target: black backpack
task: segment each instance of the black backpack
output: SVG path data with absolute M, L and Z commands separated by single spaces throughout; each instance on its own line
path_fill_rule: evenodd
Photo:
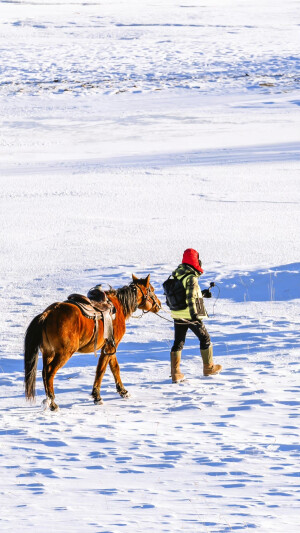
M 170 276 L 163 284 L 164 294 L 166 298 L 166 303 L 172 311 L 177 311 L 186 309 L 187 306 L 186 301 L 186 291 L 182 282 L 182 280 L 190 274 L 189 272 L 180 279 L 175 278 Z

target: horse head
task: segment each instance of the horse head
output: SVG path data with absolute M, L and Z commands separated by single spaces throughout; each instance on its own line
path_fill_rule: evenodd
M 157 313 L 161 308 L 161 303 L 154 291 L 153 287 L 150 283 L 150 273 L 145 279 L 141 278 L 137 278 L 133 273 L 132 275 L 133 283 L 137 290 L 137 307 L 145 312 L 152 312 Z

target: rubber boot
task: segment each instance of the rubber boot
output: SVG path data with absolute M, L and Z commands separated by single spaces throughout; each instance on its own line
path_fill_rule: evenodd
M 222 370 L 222 366 L 217 364 L 215 365 L 213 361 L 213 347 L 211 343 L 208 348 L 204 350 L 200 350 L 203 362 L 203 375 L 206 376 L 214 375 L 220 373 Z
M 184 380 L 184 376 L 185 375 L 180 372 L 181 351 L 171 352 L 170 356 L 171 362 L 171 373 L 172 381 L 173 383 L 177 383 Z

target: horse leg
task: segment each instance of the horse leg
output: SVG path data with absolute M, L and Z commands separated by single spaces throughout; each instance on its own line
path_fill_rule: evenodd
M 43 364 L 42 375 L 44 386 L 46 396 L 46 400 L 44 400 L 44 404 L 49 398 L 48 391 L 48 387 L 47 376 L 46 371 L 45 364 Z
M 114 377 L 116 385 L 117 392 L 119 393 L 121 397 L 127 397 L 129 392 L 125 389 L 121 379 L 120 372 L 120 368 L 117 359 L 116 354 L 115 354 L 113 355 L 112 355 L 109 361 L 110 368 Z
M 67 354 L 61 355 L 63 354 L 59 353 L 55 353 L 54 357 L 49 358 L 49 356 L 43 355 L 43 370 L 42 372 L 45 390 L 46 394 L 46 398 L 50 400 L 50 409 L 53 411 L 58 410 L 58 405 L 54 402 L 55 397 L 54 388 L 54 378 L 59 368 L 63 367 L 68 360 L 71 356 L 73 352 L 67 355 Z
M 101 404 L 103 403 L 102 399 L 100 395 L 100 389 L 103 377 L 107 367 L 109 360 L 111 356 L 107 354 L 105 354 L 104 350 L 102 347 L 101 353 L 97 366 L 95 378 L 92 391 L 92 394 L 91 394 L 94 399 L 94 403 L 97 404 Z

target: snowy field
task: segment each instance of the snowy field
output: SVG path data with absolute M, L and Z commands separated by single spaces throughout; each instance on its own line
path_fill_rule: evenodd
M 299 3 L 294 0 L 230 0 L 159 1 L 0 0 L 0 243 L 1 249 L 0 274 L 0 531 L 115 533 L 166 532 L 225 533 L 229 532 L 298 533 L 300 525 L 299 360 L 300 321 L 299 172 L 300 161 L 299 28 Z M 210 317 L 206 324 L 214 344 L 215 361 L 225 368 L 219 376 L 203 379 L 199 347 L 193 334 L 188 336 L 181 365 L 188 381 L 177 385 L 170 384 L 169 354 L 173 338 L 172 324 L 153 314 L 130 320 L 119 350 L 120 373 L 131 398 L 119 398 L 109 369 L 101 387 L 104 404 L 96 407 L 90 397 L 96 366 L 94 354 L 76 354 L 54 379 L 59 412 L 45 411 L 40 357 L 37 378 L 37 402 L 32 405 L 24 402 L 23 345 L 25 330 L 31 320 L 52 302 L 64 300 L 72 291 L 84 294 L 97 283 L 118 288 L 130 282 L 132 273 L 142 277 L 148 274 L 163 304 L 162 316 L 169 318 L 162 293 L 162 282 L 180 262 L 184 248 L 198 248 L 206 274 L 199 280 L 203 288 L 213 279 L 219 285 L 207 306 Z

